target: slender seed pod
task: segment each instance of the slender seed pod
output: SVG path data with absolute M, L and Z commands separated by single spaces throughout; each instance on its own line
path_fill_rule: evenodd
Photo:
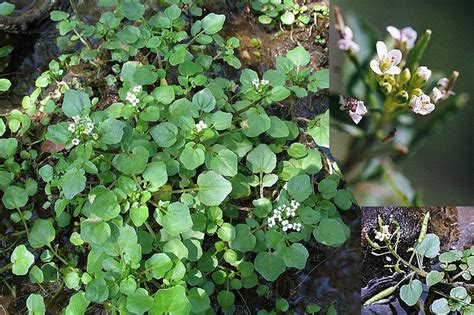
M 373 304 L 374 303 L 384 298 L 389 296 L 393 293 L 395 292 L 398 287 L 399 286 L 392 286 L 378 293 L 368 300 L 363 304 L 364 306 Z
M 378 244 L 371 240 L 367 232 L 365 235 L 365 239 L 366 239 L 369 245 L 375 249 L 380 249 L 380 246 Z
M 418 239 L 418 243 L 421 243 L 424 239 L 426 235 L 429 221 L 430 217 L 430 212 L 427 212 L 424 217 L 420 232 Z

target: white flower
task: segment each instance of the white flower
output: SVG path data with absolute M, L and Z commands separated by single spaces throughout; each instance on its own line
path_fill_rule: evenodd
M 195 125 L 196 128 L 198 132 L 200 132 L 205 129 L 208 128 L 208 125 L 206 124 L 201 120 L 200 122 L 199 120 L 199 123 Z
M 137 107 L 135 106 L 139 103 L 139 99 L 136 96 L 136 95 L 130 92 L 127 92 L 126 99 L 126 101 L 130 102 L 133 107 Z
M 76 115 L 74 116 L 72 116 L 72 119 L 75 120 L 73 121 L 77 123 L 78 122 L 81 120 L 80 116 Z
M 437 86 L 442 89 L 446 89 L 449 81 L 448 78 L 442 78 L 437 82 Z
M 416 40 L 417 36 L 417 32 L 412 28 L 411 27 L 407 27 L 400 29 L 395 28 L 397 27 L 392 26 L 388 26 L 386 29 L 390 34 L 395 41 L 395 45 L 400 48 L 404 48 L 405 44 L 408 49 L 412 49 L 414 47 Z
M 377 52 L 378 58 L 374 60 L 371 60 L 370 65 L 371 69 L 377 74 L 380 75 L 387 74 L 396 75 L 401 73 L 401 69 L 398 66 L 402 58 L 402 54 L 400 50 L 396 49 L 390 50 L 392 51 L 387 51 L 387 47 L 385 43 L 379 40 L 376 45 Z
M 424 95 L 413 97 L 410 104 L 411 107 L 413 112 L 418 114 L 425 115 L 429 114 L 430 113 L 435 109 L 435 105 L 431 102 L 430 98 L 428 95 L 422 94 Z
M 282 230 L 286 232 L 288 230 L 287 226 L 283 226 L 282 229 Z
M 347 26 L 346 25 L 342 33 L 342 37 L 337 43 L 339 49 L 346 51 L 352 50 L 354 52 L 359 52 L 359 45 L 353 41 L 353 33 L 351 29 Z
M 74 145 L 78 145 L 80 142 L 80 140 L 76 138 L 74 139 L 72 139 L 71 143 Z
M 255 79 L 251 81 L 253 82 L 252 83 L 257 90 L 258 88 L 260 83 L 259 79 Z
M 340 109 L 343 110 L 347 110 L 352 120 L 357 124 L 361 121 L 362 117 L 368 112 L 366 107 L 363 101 L 350 99 L 346 100 L 341 94 L 340 99 Z
M 99 139 L 98 138 L 98 134 L 94 133 L 93 135 L 92 133 L 92 138 L 95 140 Z
M 269 83 L 269 81 L 265 79 L 262 79 L 260 82 L 260 84 L 264 85 L 268 85 Z
M 426 82 L 431 76 L 432 72 L 425 66 L 421 66 L 416 70 L 415 75 L 422 79 Z
M 142 86 L 134 86 L 132 90 L 134 93 L 140 93 L 142 90 Z
M 70 123 L 68 127 L 68 129 L 70 132 L 74 132 L 76 127 L 74 123 Z
M 430 96 L 430 97 L 433 102 L 433 103 L 437 103 L 440 99 L 444 97 L 445 95 L 441 90 L 436 87 L 434 87 Z
M 384 236 L 382 232 L 378 231 L 377 230 L 375 237 L 375 239 L 377 239 L 381 241 L 385 240 L 384 239 Z

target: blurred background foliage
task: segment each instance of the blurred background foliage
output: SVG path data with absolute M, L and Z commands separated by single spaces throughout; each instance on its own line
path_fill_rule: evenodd
M 399 28 L 410 26 L 417 30 L 419 37 L 427 28 L 433 31 L 430 43 L 421 64 L 448 75 L 455 69 L 461 73 L 454 91 L 459 94 L 467 92 L 469 99 L 466 106 L 457 112 L 440 128 L 431 133 L 419 147 L 398 163 L 398 168 L 409 180 L 425 204 L 434 205 L 468 205 L 474 203 L 474 196 L 472 192 L 474 185 L 474 166 L 473 157 L 474 135 L 473 128 L 474 106 L 472 99 L 474 74 L 473 67 L 472 12 L 474 12 L 474 1 L 466 0 L 449 1 L 439 0 L 398 0 L 394 2 L 375 0 L 334 0 L 331 5 L 338 5 L 346 19 L 346 23 L 354 29 L 354 41 L 361 45 L 361 54 L 364 54 L 364 46 L 355 26 L 357 18 L 362 24 L 367 23 L 374 27 L 380 40 L 384 40 L 388 35 L 384 27 L 391 25 Z M 331 28 L 330 62 L 331 66 L 331 92 L 337 95 L 344 91 L 342 80 L 343 67 L 350 66 L 344 53 L 337 48 L 336 43 L 339 37 L 332 26 Z M 382 187 L 363 183 L 354 188 L 360 204 L 365 205 L 392 204 L 398 200 L 391 195 Z M 331 147 L 336 160 L 344 160 L 350 158 L 349 135 L 333 130 L 331 132 Z M 338 111 L 338 104 L 332 102 L 332 111 Z M 449 106 L 451 102 L 445 102 L 438 106 Z M 423 117 L 417 117 L 419 123 L 423 123 Z

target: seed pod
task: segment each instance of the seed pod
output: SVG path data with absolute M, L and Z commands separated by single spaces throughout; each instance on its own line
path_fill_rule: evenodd
M 429 221 L 430 217 L 430 212 L 427 212 L 424 217 L 423 220 L 422 226 L 420 232 L 418 239 L 418 243 L 421 243 L 424 239 L 426 235 Z
M 375 249 L 380 249 L 380 246 L 378 244 L 371 240 L 367 232 L 365 235 L 365 238 L 370 246 L 371 246 Z
M 364 306 L 373 304 L 374 303 L 384 298 L 389 296 L 396 291 L 397 287 L 398 286 L 392 286 L 378 293 L 368 300 L 363 304 Z

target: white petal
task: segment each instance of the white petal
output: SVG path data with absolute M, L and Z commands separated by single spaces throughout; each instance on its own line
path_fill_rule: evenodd
M 365 106 L 363 101 L 358 101 L 357 104 L 356 110 L 356 114 L 363 116 L 364 115 L 367 113 L 367 109 L 366 106 Z
M 379 59 L 381 59 L 387 55 L 387 48 L 385 43 L 381 41 L 378 41 L 376 44 L 377 56 L 378 54 Z
M 371 68 L 376 74 L 381 75 L 382 75 L 382 73 L 379 66 L 379 62 L 376 60 L 371 60 L 370 65 Z
M 384 73 L 388 74 L 397 75 L 401 73 L 401 69 L 397 66 L 392 66 L 392 67 Z
M 363 117 L 359 115 L 354 112 L 350 111 L 349 114 L 350 116 L 354 122 L 354 123 L 358 124 L 361 120 L 362 118 Z
M 400 50 L 396 49 L 394 49 L 389 52 L 388 51 L 387 57 L 391 59 L 393 65 L 398 65 L 400 62 L 402 58 L 402 54 Z
M 352 39 L 353 37 L 353 33 L 351 29 L 349 28 L 351 27 L 346 26 L 344 29 L 344 36 L 349 39 Z
M 400 40 L 400 30 L 393 26 L 387 26 L 386 28 L 387 32 L 389 32 L 393 39 L 394 38 L 396 40 Z

